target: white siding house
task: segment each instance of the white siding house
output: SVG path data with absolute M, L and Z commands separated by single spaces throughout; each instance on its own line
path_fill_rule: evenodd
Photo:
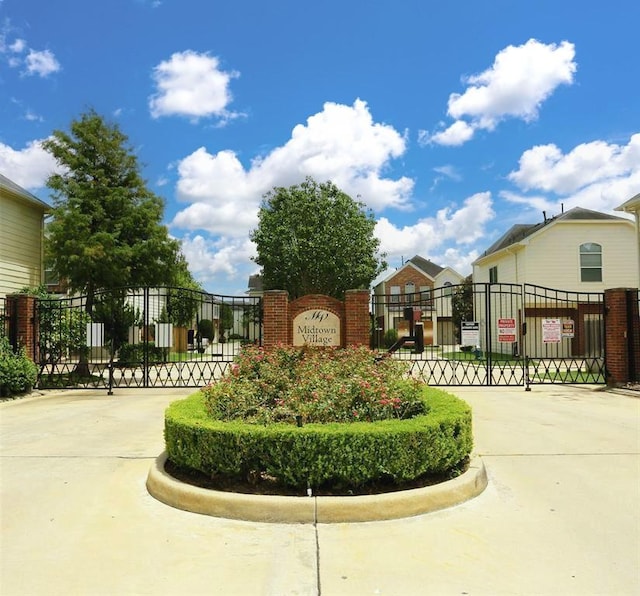
M 0 297 L 16 292 L 25 287 L 39 286 L 43 280 L 43 242 L 44 216 L 51 209 L 48 205 L 0 173 Z
M 635 219 L 636 243 L 636 257 L 638 262 L 639 272 L 639 279 L 640 277 L 640 192 L 615 209 L 618 211 L 629 213 L 634 215 Z M 635 287 L 640 287 L 636 285 Z
M 628 219 L 577 207 L 537 224 L 518 224 L 513 226 L 479 258 L 473 264 L 473 283 L 489 283 L 496 291 L 494 303 L 500 300 L 506 303 L 497 307 L 501 317 L 512 318 L 516 321 L 518 331 L 526 322 L 527 336 L 518 340 L 526 342 L 524 346 L 514 345 L 514 351 L 521 352 L 524 347 L 528 355 L 550 353 L 550 346 L 544 344 L 542 329 L 545 319 L 561 317 L 575 325 L 576 335 L 553 346 L 553 356 L 561 357 L 599 353 L 601 333 L 589 330 L 602 325 L 602 315 L 598 297 L 606 288 L 625 287 L 639 287 L 638 255 L 634 222 Z M 500 284 L 527 284 L 551 289 L 526 292 L 519 298 L 515 288 L 506 288 Z M 484 328 L 484 304 L 474 304 L 476 318 Z M 495 351 L 505 350 L 495 339 L 494 333 L 490 350 Z
M 622 287 L 638 287 L 638 259 L 633 221 L 628 219 L 576 207 L 558 216 L 537 224 L 517 224 L 510 229 L 479 258 L 473 264 L 473 282 L 524 283 L 562 290 L 582 292 L 602 292 L 605 288 Z

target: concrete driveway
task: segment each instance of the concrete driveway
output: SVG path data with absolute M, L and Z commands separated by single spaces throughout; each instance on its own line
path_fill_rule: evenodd
M 534 386 L 530 393 L 520 388 L 450 388 L 473 406 L 477 454 L 482 457 L 489 475 L 489 486 L 478 498 L 451 509 L 403 520 L 354 524 L 314 525 L 260 524 L 213 518 L 173 509 L 153 499 L 146 491 L 145 480 L 153 459 L 163 450 L 162 428 L 164 407 L 191 390 L 118 390 L 110 398 L 105 392 L 85 391 L 57 393 L 0 403 L 0 595 L 232 594 L 301 595 L 542 594 L 640 594 L 640 399 L 597 390 L 592 387 Z

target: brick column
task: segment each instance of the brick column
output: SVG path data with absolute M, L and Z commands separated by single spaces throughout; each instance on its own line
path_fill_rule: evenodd
M 638 380 L 640 376 L 640 322 L 638 308 L 638 289 L 620 288 L 606 289 L 604 294 L 605 314 L 605 363 L 607 374 L 607 384 L 616 385 Z
M 347 346 L 369 346 L 370 340 L 370 330 L 371 326 L 369 310 L 370 294 L 370 290 L 347 290 L 345 297 L 345 311 L 346 327 L 345 340 Z
M 264 328 L 263 341 L 263 347 L 269 348 L 279 344 L 287 344 L 289 335 L 288 331 L 289 321 L 288 311 L 289 307 L 288 292 L 283 290 L 269 290 L 264 292 L 263 301 L 263 324 Z
M 15 325 L 15 329 L 11 329 L 10 337 L 15 338 L 17 347 L 24 347 L 27 356 L 31 359 L 35 361 L 37 352 L 36 307 L 36 297 L 25 294 L 15 294 L 7 296 L 7 312 L 10 321 L 10 325 Z

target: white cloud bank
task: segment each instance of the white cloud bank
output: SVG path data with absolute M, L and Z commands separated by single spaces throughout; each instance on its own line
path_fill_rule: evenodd
M 381 240 L 381 251 L 387 253 L 389 261 L 399 260 L 400 256 L 407 259 L 417 254 L 427 257 L 438 264 L 449 265 L 462 274 L 469 273 L 471 263 L 477 256 L 476 252 L 470 252 L 462 247 L 470 245 L 485 235 L 485 227 L 495 216 L 492 206 L 491 192 L 481 192 L 468 197 L 458 210 L 450 207 L 439 210 L 435 217 L 423 218 L 409 226 L 398 227 L 383 217 L 376 224 L 375 235 Z
M 358 99 L 351 106 L 327 102 L 322 110 L 294 128 L 288 141 L 265 156 L 254 159 L 246 169 L 232 150 L 225 150 L 211 155 L 203 146 L 179 162 L 177 190 L 179 200 L 191 204 L 176 214 L 171 226 L 189 231 L 182 244 L 192 270 L 202 282 L 219 275 L 235 278 L 255 272 L 256 266 L 247 264 L 256 248 L 247 240 L 248 232 L 258 224 L 257 214 L 263 195 L 275 186 L 287 186 L 301 182 L 307 175 L 319 181 L 331 180 L 339 187 L 377 212 L 389 208 L 406 210 L 410 208 L 414 181 L 408 177 L 392 178 L 384 175 L 392 160 L 403 155 L 406 150 L 406 138 L 391 126 L 374 121 L 366 103 Z M 483 236 L 485 226 L 494 216 L 490 192 L 470 196 L 460 208 L 441 209 L 435 217 L 419 219 L 413 226 L 396 227 L 386 216 L 378 220 L 375 233 L 381 241 L 381 250 L 387 253 L 390 261 L 421 254 L 465 273 L 478 254 L 463 249 Z M 442 166 L 436 171 L 453 178 L 460 176 L 452 166 Z
M 307 123 L 295 126 L 288 141 L 265 156 L 254 159 L 247 170 L 232 150 L 225 150 L 212 155 L 203 146 L 179 162 L 178 198 L 192 204 L 176 215 L 172 225 L 191 230 L 200 229 L 215 233 L 238 236 L 246 235 L 257 223 L 257 214 L 263 195 L 275 186 L 289 186 L 303 181 L 307 175 L 321 182 L 330 180 L 353 197 L 359 199 L 373 209 L 381 210 L 387 207 L 407 208 L 414 182 L 409 178 L 390 179 L 383 175 L 387 165 L 405 152 L 405 140 L 392 126 L 374 122 L 365 101 L 356 100 L 352 106 L 330 103 L 325 104 L 322 111 L 308 118 Z
M 528 205 L 537 210 L 545 209 L 559 211 L 560 202 L 567 208 L 578 206 L 600 211 L 609 212 L 637 193 L 640 188 L 640 132 L 631 136 L 628 144 L 620 145 L 599 140 L 578 145 L 565 154 L 554 144 L 536 146 L 524 152 L 519 161 L 519 169 L 510 173 L 508 178 L 524 192 L 533 191 L 541 194 L 532 196 L 505 191 L 500 195 L 509 201 Z
M 42 140 L 36 140 L 29 143 L 21 150 L 16 150 L 6 144 L 0 143 L 0 172 L 17 184 L 28 190 L 33 191 L 45 186 L 47 178 L 55 171 L 59 169 L 57 163 L 53 157 L 42 148 Z
M 183 52 L 175 53 L 167 60 L 162 62 L 154 68 L 152 76 L 158 91 L 149 98 L 149 108 L 153 119 L 165 116 L 184 116 L 196 121 L 201 118 L 216 117 L 221 125 L 234 118 L 239 117 L 238 113 L 228 110 L 229 105 L 233 99 L 230 89 L 230 81 L 239 76 L 238 72 L 221 70 L 219 59 L 208 54 L 188 50 Z
M 574 44 L 564 41 L 559 44 L 544 44 L 534 39 L 519 46 L 509 46 L 498 53 L 491 68 L 479 74 L 467 77 L 464 81 L 468 86 L 464 93 L 452 93 L 449 97 L 447 114 L 456 121 L 443 130 L 431 134 L 421 131 L 418 139 L 423 143 L 433 143 L 441 145 L 458 146 L 470 140 L 478 129 L 492 130 L 502 121 L 508 118 L 517 118 L 528 122 L 536 119 L 541 105 L 555 90 L 559 85 L 572 83 L 576 69 Z

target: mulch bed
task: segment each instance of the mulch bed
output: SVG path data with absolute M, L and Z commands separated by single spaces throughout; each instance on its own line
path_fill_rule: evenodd
M 248 479 L 244 480 L 221 475 L 209 476 L 201 472 L 179 466 L 167 459 L 165 466 L 165 471 L 177 480 L 201 488 L 226 492 L 259 495 L 307 496 L 307 489 L 296 489 L 282 485 L 274 478 L 262 473 L 252 473 Z M 358 487 L 320 487 L 312 489 L 314 496 L 348 496 L 380 494 L 418 488 L 435 485 L 451 479 L 467 470 L 469 464 L 468 457 L 461 468 L 457 468 L 454 472 L 436 475 L 425 475 L 410 482 L 400 484 L 388 479 L 383 479 Z

